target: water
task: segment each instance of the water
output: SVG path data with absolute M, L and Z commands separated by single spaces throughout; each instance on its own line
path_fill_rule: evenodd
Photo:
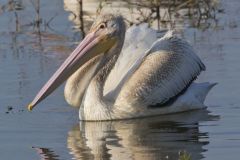
M 190 41 L 207 67 L 207 71 L 201 74 L 197 81 L 210 81 L 219 83 L 209 94 L 206 100 L 206 105 L 209 106 L 207 111 L 200 111 L 150 118 L 124 121 L 102 122 L 78 122 L 78 111 L 68 106 L 63 97 L 63 87 L 59 88 L 32 112 L 28 112 L 25 107 L 29 103 L 40 88 L 76 45 L 82 35 L 79 30 L 81 23 L 72 18 L 73 14 L 79 16 L 75 10 L 79 7 L 72 8 L 70 3 L 60 0 L 40 1 L 40 13 L 38 17 L 36 10 L 38 1 L 24 0 L 9 4 L 7 0 L 0 0 L 0 82 L 1 86 L 0 97 L 0 159 L 47 159 L 51 160 L 78 159 L 176 159 L 185 152 L 194 159 L 238 159 L 240 148 L 240 128 L 239 124 L 240 102 L 240 88 L 238 84 L 240 67 L 239 63 L 240 21 L 239 15 L 240 9 L 240 2 L 236 0 L 223 0 L 219 2 L 217 11 L 214 18 L 203 20 L 198 26 L 188 17 L 176 19 L 176 23 L 159 25 L 154 21 L 153 27 L 171 27 L 185 28 L 184 37 Z M 84 18 L 84 32 L 88 30 L 94 11 Z M 98 1 L 83 1 L 87 9 L 99 5 Z M 119 1 L 115 1 L 110 7 L 116 7 Z

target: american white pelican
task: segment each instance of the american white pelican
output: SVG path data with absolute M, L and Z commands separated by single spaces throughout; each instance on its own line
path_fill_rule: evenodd
M 205 108 L 203 103 L 208 92 L 216 84 L 205 83 L 197 84 L 192 82 L 200 73 L 205 67 L 190 45 L 187 42 L 175 35 L 173 31 L 169 31 L 160 39 L 156 39 L 156 31 L 149 28 L 145 25 L 139 27 L 135 26 L 130 28 L 126 31 L 126 39 L 125 36 L 125 24 L 122 16 L 118 16 L 107 14 L 98 17 L 92 26 L 88 34 L 43 87 L 36 96 L 34 100 L 28 105 L 28 109 L 30 110 L 55 90 L 62 83 L 67 80 L 64 93 L 66 101 L 73 106 L 79 107 L 79 116 L 80 120 L 107 120 L 124 119 L 165 114 L 180 112 L 194 109 Z

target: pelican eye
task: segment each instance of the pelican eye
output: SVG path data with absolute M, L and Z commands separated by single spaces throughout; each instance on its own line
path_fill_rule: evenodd
M 106 24 L 105 23 L 101 23 L 99 27 L 101 29 L 102 29 L 106 28 Z

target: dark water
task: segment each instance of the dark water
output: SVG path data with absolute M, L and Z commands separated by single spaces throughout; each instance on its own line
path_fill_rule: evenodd
M 218 7 L 209 13 L 203 14 L 201 20 L 197 20 L 197 13 L 175 19 L 174 23 L 164 20 L 152 24 L 156 27 L 174 27 L 185 28 L 184 35 L 194 47 L 199 55 L 207 66 L 207 71 L 202 73 L 198 81 L 210 81 L 219 83 L 209 94 L 205 104 L 209 106 L 207 111 L 198 111 L 138 120 L 111 122 L 78 122 L 78 111 L 68 106 L 63 98 L 63 87 L 59 88 L 48 98 L 36 107 L 33 112 L 28 112 L 25 107 L 29 103 L 40 88 L 76 45 L 82 36 L 80 29 L 86 31 L 91 23 L 92 15 L 99 6 L 98 1 L 84 1 L 86 8 L 83 29 L 80 22 L 76 17 L 80 19 L 77 5 L 71 5 L 72 1 L 50 0 L 40 1 L 39 8 L 37 1 L 25 0 L 14 1 L 0 0 L 0 82 L 1 86 L 0 95 L 0 159 L 47 159 L 51 160 L 66 159 L 171 159 L 177 159 L 184 152 L 193 159 L 238 159 L 240 148 L 240 127 L 239 123 L 240 103 L 239 94 L 240 96 L 239 75 L 240 26 L 240 2 L 236 0 L 215 1 Z M 114 9 L 120 2 L 116 1 L 109 5 Z M 125 3 L 122 8 L 129 8 Z M 92 6 L 92 13 L 88 11 Z M 102 5 L 106 8 L 110 7 Z

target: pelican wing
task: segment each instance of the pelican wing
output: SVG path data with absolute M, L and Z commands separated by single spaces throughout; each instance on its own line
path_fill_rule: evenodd
M 114 67 L 108 77 L 105 84 L 104 89 L 104 95 L 109 94 L 111 99 L 116 97 L 116 96 L 119 92 L 122 86 L 125 82 L 133 73 L 136 69 L 142 62 L 144 58 L 148 53 L 148 51 L 151 47 L 154 42 L 157 41 L 158 37 L 161 37 L 161 33 L 159 33 L 155 30 L 149 27 L 148 24 L 142 24 L 138 26 L 134 25 L 127 30 L 123 47 L 118 59 Z
M 179 94 L 182 91 L 199 75 L 202 70 L 206 70 L 204 65 L 188 43 L 182 39 L 177 37 L 172 31 L 168 31 L 165 36 L 153 43 L 152 47 L 147 52 L 147 53 L 142 61 L 134 71 L 130 77 L 126 80 L 119 93 L 116 100 L 116 104 L 136 106 L 146 106 L 160 104 L 164 104 L 165 102 Z M 124 102 L 126 104 L 121 104 Z

